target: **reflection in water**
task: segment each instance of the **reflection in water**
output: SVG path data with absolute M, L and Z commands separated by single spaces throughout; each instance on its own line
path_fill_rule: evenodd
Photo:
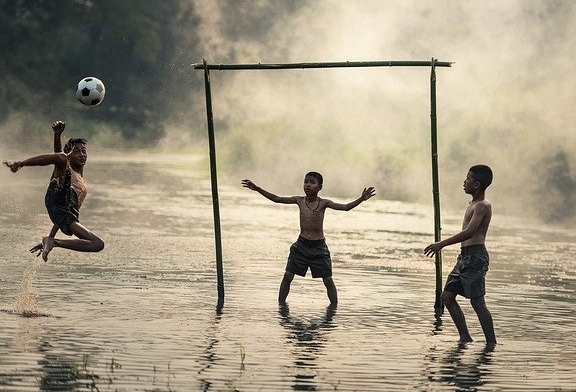
M 428 368 L 426 375 L 429 381 L 434 384 L 455 386 L 455 391 L 475 391 L 485 383 L 485 379 L 491 374 L 490 370 L 490 366 L 492 359 L 492 354 L 496 346 L 489 344 L 485 345 L 481 350 L 469 356 L 472 344 L 468 343 L 459 343 L 454 347 L 445 352 L 437 351 L 435 347 L 432 348 L 425 358 Z
M 433 323 L 433 327 L 432 334 L 437 335 L 441 333 L 442 332 L 442 328 L 443 322 L 441 317 L 435 317 L 435 319 Z
M 435 346 L 430 348 L 430 352 L 426 354 L 424 363 L 427 369 L 423 375 L 432 385 L 453 386 L 455 391 L 475 391 L 484 384 L 483 378 L 490 374 L 489 369 L 489 365 L 492 359 L 492 353 L 496 346 L 486 344 L 479 352 L 475 352 L 471 357 L 473 344 L 469 343 L 456 343 L 456 346 Z M 436 317 L 433 323 L 432 335 L 442 335 L 442 318 Z
M 212 387 L 212 383 L 205 374 L 208 374 L 210 370 L 216 362 L 217 358 L 216 350 L 219 340 L 217 337 L 220 323 L 222 315 L 221 308 L 218 308 L 213 322 L 209 327 L 209 329 L 206 334 L 208 341 L 207 347 L 205 348 L 199 361 L 201 368 L 198 373 L 199 375 L 199 380 L 201 384 L 201 391 L 205 392 L 210 391 Z
M 82 364 L 67 363 L 59 360 L 56 356 L 47 354 L 44 359 L 38 361 L 42 368 L 42 374 L 40 380 L 40 390 L 45 391 L 76 391 L 84 388 L 91 391 L 100 391 L 96 383 L 102 381 L 100 376 L 88 370 L 88 356 L 84 354 Z
M 293 390 L 313 391 L 318 390 L 315 381 L 316 373 L 315 369 L 317 365 L 316 361 L 321 354 L 327 340 L 327 335 L 329 331 L 335 328 L 333 318 L 336 313 L 336 307 L 328 306 L 324 317 L 320 320 L 315 320 L 307 321 L 296 318 L 290 315 L 288 303 L 279 307 L 279 312 L 280 324 L 288 330 L 287 342 L 295 347 L 291 350 L 295 358 L 294 363 L 294 381 L 292 385 Z

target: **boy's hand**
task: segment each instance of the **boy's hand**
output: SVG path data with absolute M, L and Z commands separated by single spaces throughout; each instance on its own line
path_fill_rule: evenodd
M 374 187 L 367 187 L 369 188 L 364 188 L 364 189 L 361 196 L 362 200 L 365 201 L 367 200 L 376 194 L 376 191 Z
M 242 179 L 242 186 L 254 191 L 257 190 L 257 185 L 252 182 L 252 181 L 248 179 L 244 179 L 243 181 Z
M 435 255 L 437 253 L 443 248 L 440 242 L 436 242 L 427 246 L 424 250 L 425 255 L 429 257 L 431 257 Z
M 22 167 L 21 162 L 17 161 L 4 161 L 3 163 L 8 167 L 9 167 L 12 172 L 14 173 L 16 172 Z
M 65 127 L 65 122 L 61 121 L 56 121 L 56 122 L 52 124 L 52 128 L 55 134 L 60 135 L 64 131 Z

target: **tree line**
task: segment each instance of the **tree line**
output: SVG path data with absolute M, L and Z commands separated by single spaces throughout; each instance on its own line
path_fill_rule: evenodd
M 150 143 L 163 136 L 164 123 L 175 120 L 186 108 L 187 97 L 195 86 L 190 63 L 198 62 L 195 36 L 190 33 L 196 24 L 193 3 L 177 0 L 0 0 L 0 76 L 4 87 L 0 91 L 0 122 L 5 121 L 13 112 L 39 117 L 62 116 L 81 119 L 89 123 L 105 122 L 120 132 L 122 138 L 137 143 Z M 106 86 L 105 103 L 94 108 L 85 108 L 75 100 L 76 84 L 85 76 L 99 77 Z

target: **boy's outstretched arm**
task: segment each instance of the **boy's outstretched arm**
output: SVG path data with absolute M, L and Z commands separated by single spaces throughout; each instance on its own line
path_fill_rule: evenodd
M 53 154 L 49 154 L 41 155 L 29 158 L 22 161 L 6 161 L 2 162 L 14 173 L 24 166 L 46 166 L 51 164 L 58 165 L 66 165 L 66 155 L 62 153 L 55 153 Z
M 475 233 L 478 229 L 483 219 L 486 215 L 488 211 L 488 207 L 485 205 L 478 205 L 474 210 L 470 221 L 466 227 L 460 232 L 451 237 L 448 238 L 429 245 L 424 250 L 425 256 L 432 257 L 444 247 L 465 241 L 473 237 Z
M 447 246 L 462 242 L 472 237 L 472 234 L 468 234 L 466 229 L 455 235 L 444 240 L 439 241 L 429 245 L 424 249 L 425 256 L 432 257 L 442 249 Z
M 367 187 L 369 188 L 364 188 L 363 192 L 359 198 L 353 201 L 346 204 L 338 203 L 332 202 L 334 201 L 329 200 L 326 206 L 327 207 L 335 210 L 348 211 L 356 207 L 363 202 L 367 200 L 376 194 L 376 191 L 374 187 Z
M 249 179 L 243 179 L 242 182 L 242 186 L 259 193 L 263 196 L 272 201 L 276 203 L 289 204 L 296 204 L 296 201 L 294 197 L 285 197 L 276 195 L 258 186 Z

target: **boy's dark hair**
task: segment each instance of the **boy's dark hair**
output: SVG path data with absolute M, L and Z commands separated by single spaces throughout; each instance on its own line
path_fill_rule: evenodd
M 75 144 L 87 144 L 87 140 L 83 138 L 70 138 L 63 148 L 64 153 L 69 153 L 73 148 Z
M 492 182 L 493 178 L 493 174 L 491 168 L 486 165 L 481 164 L 472 166 L 469 170 L 472 174 L 475 181 L 478 181 L 482 190 L 485 190 Z
M 309 172 L 308 172 L 305 177 L 308 176 L 310 176 L 316 179 L 319 185 L 323 185 L 323 177 L 320 173 L 313 171 Z

